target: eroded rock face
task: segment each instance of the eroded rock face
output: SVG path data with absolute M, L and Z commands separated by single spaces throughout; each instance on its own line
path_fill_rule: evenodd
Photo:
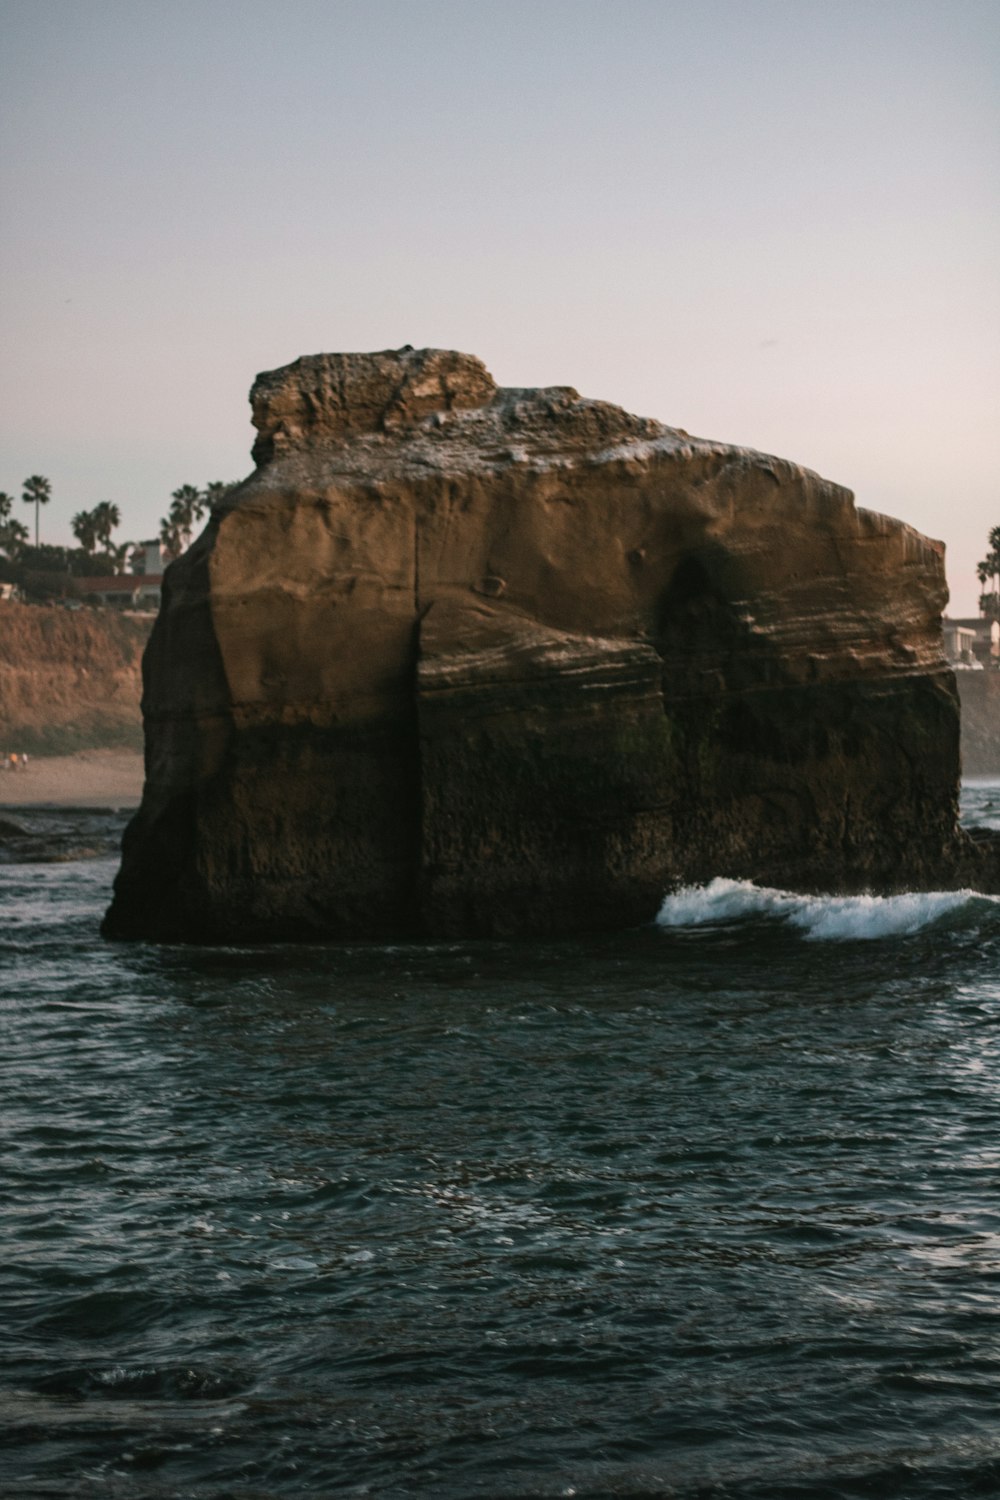
M 147 787 L 128 835 L 107 933 L 214 940 L 571 931 L 648 920 L 669 886 L 720 874 L 815 890 L 897 889 L 959 882 L 978 857 L 956 828 L 959 716 L 954 682 L 941 657 L 940 616 L 946 599 L 942 547 L 899 523 L 856 507 L 850 493 L 793 464 L 665 427 L 565 389 L 502 390 L 470 355 L 411 348 L 374 355 L 316 355 L 259 377 L 252 392 L 258 470 L 225 500 L 194 547 L 172 567 L 146 661 Z

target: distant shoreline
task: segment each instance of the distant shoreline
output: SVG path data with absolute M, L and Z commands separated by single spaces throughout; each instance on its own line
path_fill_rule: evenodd
M 0 808 L 30 807 L 137 808 L 142 796 L 144 769 L 142 753 L 126 749 L 84 749 L 72 755 L 29 757 L 27 769 L 0 771 Z
M 137 808 L 141 801 L 144 777 L 144 763 L 142 752 L 119 748 L 81 750 L 71 755 L 30 757 L 26 771 L 0 771 L 0 809 L 35 807 L 64 808 Z M 966 783 L 1000 783 L 1000 770 L 967 774 L 963 779 Z

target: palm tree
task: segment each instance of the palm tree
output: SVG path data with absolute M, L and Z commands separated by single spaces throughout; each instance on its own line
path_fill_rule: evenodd
M 190 545 L 195 524 L 203 518 L 206 512 L 219 504 L 238 482 L 213 481 L 207 484 L 203 491 L 190 484 L 182 485 L 172 493 L 172 502 L 168 515 L 160 520 L 160 540 L 170 560 L 177 557 Z
M 51 485 L 48 479 L 40 475 L 32 475 L 24 481 L 22 496 L 24 503 L 35 505 L 35 547 L 39 546 L 39 509 L 41 505 L 48 503 L 51 497 Z
M 188 483 L 173 491 L 171 512 L 178 524 L 184 538 L 185 547 L 189 544 L 194 525 L 205 513 L 206 503 L 201 491 Z
M 991 529 L 988 537 L 990 550 L 977 566 L 977 576 L 983 591 L 980 597 L 980 612 L 984 617 L 994 620 L 1000 620 L 1000 525 Z
M 5 492 L 0 492 L 0 522 L 10 516 L 13 504 L 13 497 Z
M 71 529 L 84 551 L 89 555 L 95 552 L 98 538 L 96 511 L 81 511 L 72 518 Z
M 109 541 L 106 547 L 106 551 L 116 574 L 120 574 L 126 571 L 127 564 L 135 544 L 127 541 L 117 544 L 113 544 Z
M 184 548 L 184 542 L 179 528 L 176 521 L 173 517 L 173 508 L 171 508 L 171 516 L 161 519 L 159 537 L 167 560 L 171 561 L 180 556 Z
M 94 519 L 96 540 L 101 543 L 106 551 L 111 551 L 111 532 L 120 524 L 121 516 L 119 507 L 111 502 L 105 501 L 99 503 L 92 513 Z
M 203 517 L 206 507 L 206 497 L 194 486 L 186 483 L 172 493 L 172 503 L 167 517 L 161 520 L 160 539 L 171 557 L 177 557 L 189 545 L 195 523 Z
M 223 500 L 230 490 L 234 489 L 236 482 L 228 482 L 217 481 L 208 483 L 203 493 L 203 498 L 209 509 L 213 508 Z
M 24 524 L 13 518 L 4 520 L 0 525 L 0 547 L 11 561 L 16 560 L 29 538 L 29 530 Z

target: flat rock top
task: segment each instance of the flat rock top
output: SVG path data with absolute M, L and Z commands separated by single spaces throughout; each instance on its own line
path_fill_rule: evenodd
M 487 405 L 498 392 L 494 381 L 479 359 L 452 351 L 406 348 L 367 354 L 340 353 L 305 356 L 280 369 L 259 374 L 251 393 L 254 424 L 260 433 L 254 455 L 264 457 L 269 444 L 272 451 L 319 437 L 327 441 L 360 433 L 385 432 L 411 424 L 430 412 L 446 412 Z

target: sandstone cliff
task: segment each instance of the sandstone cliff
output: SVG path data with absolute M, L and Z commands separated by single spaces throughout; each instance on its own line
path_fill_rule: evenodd
M 723 874 L 813 890 L 896 889 L 965 879 L 973 856 L 956 827 L 960 717 L 953 677 L 942 661 L 943 549 L 900 523 L 855 507 L 851 493 L 790 462 L 676 431 L 567 389 L 498 389 L 479 360 L 453 352 L 406 349 L 374 355 L 320 355 L 259 377 L 252 392 L 257 472 L 226 499 L 189 553 L 171 568 L 145 665 L 146 795 L 127 837 L 107 933 L 210 939 L 548 932 L 639 922 L 652 916 L 670 884 Z
M 90 747 L 131 746 L 137 749 L 142 745 L 141 694 L 141 657 L 150 634 L 151 620 L 112 613 L 0 602 L 0 751 L 25 751 L 32 755 L 63 754 Z

